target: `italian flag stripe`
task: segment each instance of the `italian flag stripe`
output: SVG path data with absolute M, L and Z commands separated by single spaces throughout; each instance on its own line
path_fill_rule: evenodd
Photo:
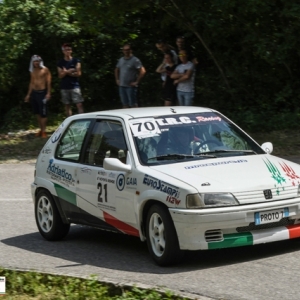
M 242 246 L 251 245 L 253 245 L 253 238 L 251 233 L 249 232 L 244 232 L 246 233 L 226 234 L 224 236 L 224 240 L 219 242 L 209 242 L 208 245 L 208 249 L 226 248 Z
M 258 244 L 278 241 L 296 238 L 300 238 L 300 224 L 285 226 L 268 229 L 254 231 L 242 233 L 228 234 L 224 234 L 223 241 L 217 242 L 208 242 L 208 249 L 228 248 L 233 247 L 252 245 Z
M 68 202 L 77 206 L 76 194 L 70 191 L 62 186 L 58 185 L 59 184 L 54 183 L 54 186 L 56 191 L 59 198 L 63 199 Z
M 127 234 L 139 237 L 139 231 L 135 228 L 126 223 L 123 222 L 111 215 L 103 211 L 103 215 L 106 223 L 107 223 L 115 227 L 119 230 Z

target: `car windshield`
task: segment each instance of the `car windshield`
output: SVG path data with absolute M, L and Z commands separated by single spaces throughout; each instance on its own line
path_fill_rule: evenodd
M 258 144 L 225 117 L 215 112 L 203 112 L 190 114 L 159 116 L 155 117 L 134 119 L 129 122 L 131 127 L 140 161 L 145 165 L 166 164 L 188 160 L 211 159 L 218 157 L 238 156 L 263 154 L 265 153 Z

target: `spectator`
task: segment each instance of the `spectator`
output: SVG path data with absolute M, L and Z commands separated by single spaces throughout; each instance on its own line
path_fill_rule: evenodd
M 36 114 L 38 123 L 40 129 L 36 136 L 40 136 L 43 138 L 47 138 L 46 130 L 47 116 L 47 101 L 50 100 L 51 94 L 51 74 L 48 68 L 44 66 L 43 61 L 41 57 L 37 55 L 33 55 L 30 62 L 29 69 L 31 76 L 29 85 L 28 92 L 24 100 L 25 102 L 29 102 L 30 99 L 34 114 Z
M 166 42 L 165 40 L 161 39 L 162 40 L 158 40 L 155 45 L 157 46 L 155 47 L 163 53 L 163 54 L 171 52 L 173 56 L 173 60 L 176 65 L 178 64 L 178 57 L 173 47 Z M 163 86 L 165 83 L 166 77 L 166 73 L 161 73 L 161 78 L 163 82 Z M 162 63 L 164 63 L 165 58 L 164 57 Z
M 185 50 L 180 50 L 179 52 L 179 56 L 182 62 L 182 63 L 177 66 L 175 70 L 171 75 L 171 78 L 175 79 L 173 84 L 177 84 L 177 97 L 179 104 L 179 105 L 186 106 L 192 105 L 194 94 L 194 86 L 195 68 L 194 64 L 190 61 L 188 59 L 187 51 Z
M 58 76 L 61 80 L 61 86 L 60 84 L 61 92 L 61 100 L 65 106 L 66 117 L 72 116 L 72 106 L 71 108 L 72 101 L 77 107 L 78 113 L 84 113 L 83 104 L 83 98 L 81 94 L 81 91 L 79 83 L 79 78 L 82 74 L 81 69 L 81 64 L 79 59 L 72 56 L 72 47 L 70 43 L 65 43 L 62 47 L 62 51 L 65 57 L 57 63 Z
M 125 44 L 123 47 L 123 52 L 124 56 L 119 59 L 115 69 L 115 77 L 116 83 L 119 87 L 119 92 L 123 108 L 134 107 L 138 106 L 137 98 L 137 94 L 138 86 L 141 80 L 145 76 L 146 71 L 142 64 L 140 60 L 132 54 L 132 50 L 130 44 Z
M 190 61 L 194 63 L 194 65 L 197 65 L 198 63 L 197 59 L 192 51 L 191 47 L 186 44 L 185 37 L 183 36 L 177 36 L 176 41 L 177 48 L 177 52 L 178 54 L 180 50 L 186 50 Z M 179 56 L 179 63 L 181 63 L 181 60 Z
M 164 60 L 162 64 L 156 69 L 156 72 L 162 74 L 162 73 L 166 74 L 165 84 L 163 86 L 162 94 L 164 101 L 164 105 L 167 106 L 175 105 L 176 103 L 176 85 L 174 85 L 174 79 L 171 78 L 171 74 L 175 71 L 176 65 L 174 62 L 174 57 L 172 52 L 166 52 L 164 56 Z

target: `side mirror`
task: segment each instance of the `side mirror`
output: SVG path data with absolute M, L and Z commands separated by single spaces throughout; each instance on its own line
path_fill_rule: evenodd
M 119 159 L 115 158 L 105 158 L 103 164 L 104 169 L 108 170 L 117 171 L 131 172 L 131 165 L 126 164 L 122 163 Z
M 267 154 L 271 154 L 273 150 L 273 144 L 270 142 L 266 142 L 262 144 L 261 147 Z

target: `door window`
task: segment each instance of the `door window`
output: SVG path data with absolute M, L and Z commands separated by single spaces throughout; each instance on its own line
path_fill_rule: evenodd
M 104 158 L 116 158 L 124 163 L 126 162 L 127 150 L 128 150 L 124 136 L 123 128 L 121 123 L 116 121 L 108 121 L 104 120 L 96 122 L 89 140 L 84 160 L 85 163 L 91 165 L 103 166 Z
M 91 120 L 78 120 L 71 123 L 60 140 L 56 152 L 55 157 L 59 159 L 73 161 L 78 162 L 79 160 L 81 148 L 90 125 Z

